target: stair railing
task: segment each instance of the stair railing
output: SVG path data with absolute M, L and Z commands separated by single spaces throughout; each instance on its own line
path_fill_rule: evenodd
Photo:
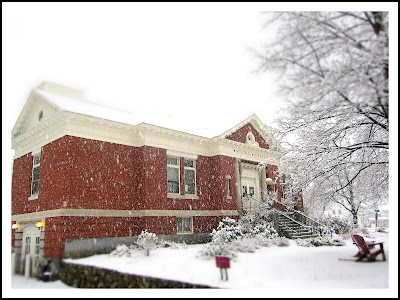
M 317 233 L 321 236 L 330 234 L 332 238 L 333 230 L 333 228 L 325 225 L 308 216 L 300 211 L 294 209 L 280 202 L 278 202 L 274 201 L 272 206 L 275 211 L 281 214 L 290 219 L 294 219 L 298 221 L 298 223 L 302 223 L 305 227 L 310 228 L 313 233 Z M 283 210 L 291 214 L 291 218 L 286 214 L 275 207 L 281 207 L 279 206 L 283 206 Z
M 297 224 L 301 227 L 300 228 L 310 229 L 313 234 L 312 228 L 309 227 L 311 226 L 308 226 L 302 223 L 297 221 L 289 216 L 278 210 L 274 208 L 273 207 L 273 211 L 274 211 L 279 214 Z M 301 235 L 301 231 L 299 231 L 290 227 L 284 225 L 285 226 L 281 226 L 287 231 L 290 231 L 290 234 L 293 235 L 299 236 Z

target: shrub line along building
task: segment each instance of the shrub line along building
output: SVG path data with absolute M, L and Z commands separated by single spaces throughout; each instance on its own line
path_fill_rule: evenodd
M 45 82 L 32 90 L 22 111 L 12 131 L 12 147 L 15 151 L 12 180 L 12 250 L 16 259 L 16 272 L 24 272 L 26 256 L 32 257 L 31 274 L 39 274 L 39 262 L 42 257 L 56 261 L 66 257 L 74 257 L 112 250 L 117 244 L 132 241 L 145 229 L 164 237 L 187 242 L 199 242 L 207 240 L 211 232 L 225 216 L 239 217 L 243 209 L 256 206 L 266 188 L 266 178 L 273 178 L 279 191 L 279 179 L 275 152 L 269 149 L 270 139 L 264 125 L 256 115 L 251 116 L 220 135 L 209 138 L 145 123 L 136 123 L 130 114 L 85 101 L 81 91 L 49 82 Z M 258 163 L 267 160 L 271 163 L 264 169 L 257 168 Z M 301 197 L 298 204 L 301 211 L 303 203 Z

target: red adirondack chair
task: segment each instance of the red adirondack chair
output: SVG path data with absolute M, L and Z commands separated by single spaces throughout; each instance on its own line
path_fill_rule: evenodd
M 355 261 L 360 261 L 365 258 L 369 261 L 375 261 L 376 257 L 380 254 L 382 254 L 384 262 L 386 259 L 384 251 L 383 244 L 385 242 L 371 242 L 367 243 L 362 236 L 354 234 L 352 237 L 359 250 L 359 253 L 357 253 L 358 259 Z M 375 244 L 376 245 L 380 245 L 378 249 L 374 249 Z
M 376 245 L 375 240 L 370 241 L 372 240 L 368 241 L 365 241 L 369 249 L 376 247 L 374 246 Z M 353 256 L 355 257 L 359 257 L 363 254 L 359 251 Z M 357 249 L 358 247 L 352 235 L 353 244 L 357 246 Z

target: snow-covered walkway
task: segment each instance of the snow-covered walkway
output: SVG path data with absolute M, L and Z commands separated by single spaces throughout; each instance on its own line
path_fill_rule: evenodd
M 350 240 L 346 241 L 346 246 L 336 247 L 298 247 L 293 240 L 289 247 L 276 247 L 260 248 L 254 253 L 238 253 L 238 258 L 231 262 L 231 267 L 228 271 L 229 281 L 222 281 L 214 260 L 205 260 L 198 256 L 199 250 L 205 245 L 190 245 L 185 249 L 178 249 L 162 248 L 153 250 L 147 258 L 141 251 L 130 257 L 114 257 L 107 254 L 72 260 L 67 261 L 115 270 L 120 272 L 172 279 L 230 289 L 244 289 L 248 295 L 254 292 L 260 293 L 259 297 L 270 297 L 289 293 L 313 293 L 323 296 L 326 290 L 332 290 L 335 295 L 342 290 L 340 295 L 345 296 L 360 290 L 366 297 L 374 295 L 382 295 L 389 293 L 389 267 L 396 261 L 396 277 L 397 283 L 397 257 L 391 257 L 389 249 L 389 234 L 381 233 L 374 233 L 376 241 L 385 241 L 384 245 L 387 261 L 383 261 L 380 254 L 375 262 L 354 262 L 354 255 L 357 251 L 356 247 Z M 12 289 L 19 289 L 29 288 L 34 289 L 72 289 L 59 281 L 47 283 L 15 275 L 12 279 Z M 241 292 L 236 292 L 231 296 L 236 297 Z M 390 288 L 399 288 L 391 285 Z

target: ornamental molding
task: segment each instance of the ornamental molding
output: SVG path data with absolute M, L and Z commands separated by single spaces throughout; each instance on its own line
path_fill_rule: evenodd
M 28 222 L 45 221 L 46 218 L 59 217 L 123 217 L 130 218 L 151 216 L 168 217 L 183 217 L 206 216 L 235 216 L 239 215 L 238 210 L 123 210 L 89 209 L 56 209 L 54 210 L 50 210 L 38 212 L 13 215 L 11 220 L 20 224 Z

